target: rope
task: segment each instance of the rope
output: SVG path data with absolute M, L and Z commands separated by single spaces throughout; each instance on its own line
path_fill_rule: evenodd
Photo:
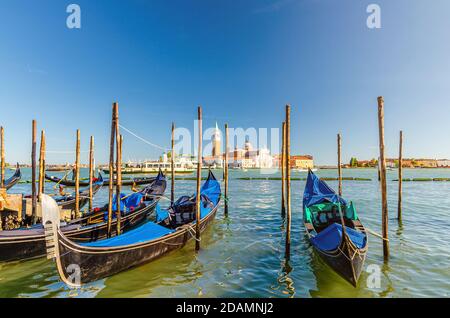
M 168 151 L 172 149 L 162 147 L 151 142 L 139 136 L 130 130 L 123 126 L 119 124 L 120 129 L 121 128 L 130 134 L 147 144 L 156 148 L 160 149 L 164 151 Z
M 365 228 L 367 232 L 379 238 L 388 242 L 389 242 L 389 239 L 381 237 L 383 236 L 367 228 Z
M 229 203 L 229 199 L 227 196 L 226 198 L 224 194 L 221 194 L 220 197 L 222 199 L 227 203 Z
M 77 151 L 46 151 L 46 153 L 64 154 L 72 154 L 76 152 Z M 86 151 L 80 150 L 80 153 L 86 153 L 90 152 L 88 150 Z
M 73 168 L 72 170 L 68 170 L 65 175 L 61 178 L 60 179 L 55 185 L 53 188 L 56 189 L 56 188 L 62 181 L 62 180 L 66 178 L 71 171 L 73 171 Z
M 192 226 L 187 226 L 188 232 L 194 240 L 199 241 L 197 242 L 201 242 L 201 238 L 199 239 L 197 239 L 195 235 L 196 233 L 194 229 L 193 230 Z M 194 233 L 194 235 L 192 234 L 190 230 L 192 230 Z

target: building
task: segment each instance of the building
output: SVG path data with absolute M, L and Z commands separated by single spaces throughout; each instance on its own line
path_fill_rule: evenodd
M 444 167 L 449 168 L 450 166 L 450 159 L 438 159 L 436 163 L 437 163 L 437 167 Z
M 314 165 L 313 156 L 309 155 L 291 155 L 290 161 L 290 165 L 292 169 L 313 169 Z M 280 168 L 281 162 L 281 154 L 274 156 L 274 161 L 276 166 Z
M 290 160 L 290 164 L 291 168 L 296 169 L 312 169 L 314 166 L 313 157 L 310 155 L 291 155 Z

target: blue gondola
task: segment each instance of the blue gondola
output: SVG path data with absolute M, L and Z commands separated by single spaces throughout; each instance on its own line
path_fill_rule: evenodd
M 347 201 L 332 190 L 325 181 L 321 180 L 310 170 L 308 174 L 303 200 L 303 219 L 306 232 L 308 238 L 313 247 L 325 262 L 346 280 L 356 287 L 366 256 L 368 248 L 367 232 L 359 219 L 355 209 L 353 203 Z
M 66 284 L 76 286 L 103 278 L 141 264 L 149 262 L 185 245 L 187 241 L 195 237 L 195 227 L 196 195 L 189 197 L 181 197 L 167 210 L 157 209 L 156 221 L 146 223 L 121 235 L 98 241 L 80 244 L 72 241 L 56 226 L 58 220 L 46 215 L 48 246 L 49 252 L 55 257 L 59 275 Z M 200 230 L 202 231 L 213 221 L 219 204 L 221 192 L 220 185 L 211 171 L 201 189 L 201 209 Z M 78 280 L 72 281 L 73 274 L 68 269 L 69 264 L 78 264 L 80 268 Z M 49 197 L 45 197 L 46 211 L 51 211 L 53 203 Z

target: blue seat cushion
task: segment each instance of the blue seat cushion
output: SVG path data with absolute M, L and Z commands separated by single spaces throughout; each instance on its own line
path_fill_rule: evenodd
M 316 235 L 315 237 L 311 238 L 311 243 L 319 249 L 326 251 L 330 251 L 336 249 L 340 245 L 342 238 L 342 224 L 334 223 Z M 348 236 L 353 243 L 357 248 L 363 248 L 366 244 L 366 235 L 362 233 L 350 228 L 346 226 L 346 231 Z

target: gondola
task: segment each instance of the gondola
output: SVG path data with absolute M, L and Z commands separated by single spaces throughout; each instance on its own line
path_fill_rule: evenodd
M 44 228 L 42 224 L 28 228 L 0 231 L 0 262 L 30 259 L 45 256 L 45 243 Z M 77 242 L 91 242 L 97 240 L 103 239 L 107 237 L 107 218 L 108 204 L 100 208 L 97 208 L 85 214 L 80 218 L 67 222 L 61 223 L 60 230 L 70 239 Z M 134 208 L 130 208 L 121 214 L 121 231 L 126 232 L 143 223 L 155 208 L 160 199 L 164 194 L 166 187 L 166 177 L 161 173 L 148 185 L 140 192 L 132 194 L 131 196 L 141 196 L 143 203 Z M 115 235 L 117 228 L 117 219 L 113 217 L 111 230 L 111 234 Z M 44 202 L 41 202 L 43 215 L 45 212 Z M 47 197 L 47 195 L 42 195 L 42 197 Z
M 303 200 L 303 220 L 307 236 L 314 249 L 329 266 L 346 280 L 356 287 L 359 277 L 361 273 L 368 249 L 368 240 L 367 233 L 359 218 L 352 202 L 348 202 L 338 195 L 327 185 L 325 181 L 321 180 L 309 169 Z
M 152 183 L 155 179 L 155 177 L 140 177 L 142 178 L 124 179 L 122 181 L 122 186 L 145 185 Z M 45 179 L 64 186 L 73 187 L 75 186 L 75 181 L 73 180 L 62 178 L 62 179 L 58 177 L 45 174 Z M 79 181 L 79 186 L 84 187 L 89 185 L 89 181 Z M 103 185 L 108 186 L 110 181 L 110 179 L 105 177 Z M 114 182 L 115 186 L 116 182 Z
M 55 201 L 57 202 L 61 209 L 71 210 L 75 210 L 76 204 L 76 200 L 75 195 L 69 194 L 70 195 L 65 195 L 54 197 Z M 89 187 L 79 192 L 79 209 L 89 202 Z M 93 196 L 100 190 L 104 183 L 103 178 L 99 172 L 99 176 L 93 184 L 92 188 Z
M 168 210 L 157 209 L 156 222 L 148 222 L 124 234 L 107 239 L 94 242 L 81 244 L 73 241 L 65 234 L 57 224 L 58 220 L 56 213 L 55 203 L 50 197 L 46 197 L 46 212 L 44 216 L 48 257 L 55 257 L 58 272 L 63 282 L 71 286 L 77 286 L 100 279 L 153 260 L 185 245 L 187 241 L 195 237 L 195 214 L 196 208 L 195 195 L 191 197 L 186 196 L 179 198 Z M 202 232 L 213 221 L 219 204 L 221 191 L 219 183 L 210 171 L 207 179 L 201 189 L 201 211 L 200 228 Z M 80 275 L 73 280 L 73 265 L 68 268 L 72 263 L 80 267 L 76 269 Z
M 11 177 L 4 181 L 4 186 L 6 189 L 7 190 L 9 189 L 19 182 L 21 178 L 21 172 L 20 167 L 18 162 L 14 173 Z

